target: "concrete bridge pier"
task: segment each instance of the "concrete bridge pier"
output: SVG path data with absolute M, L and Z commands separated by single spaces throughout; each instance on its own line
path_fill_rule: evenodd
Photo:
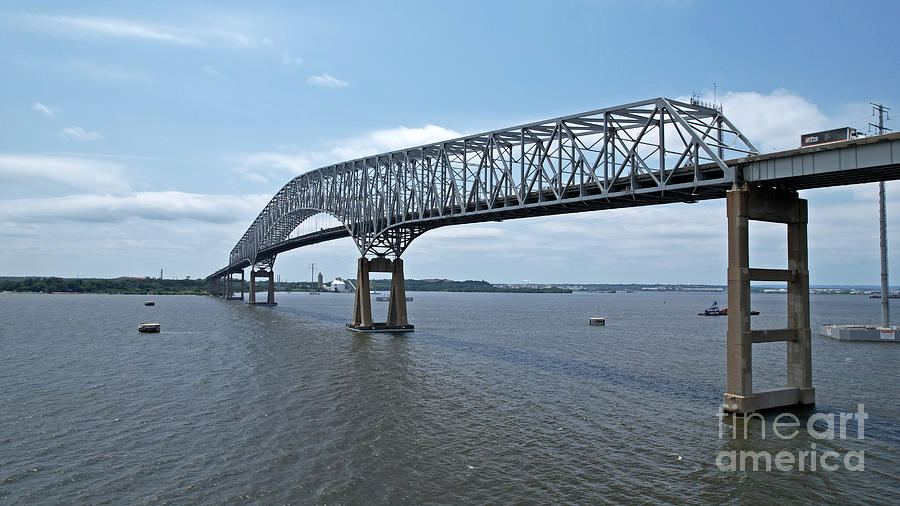
M 244 300 L 244 273 L 242 268 L 241 273 L 241 295 L 239 296 L 234 295 L 234 290 L 233 286 L 235 281 L 234 278 L 234 273 L 227 274 L 226 279 L 226 286 L 225 293 L 224 297 L 228 300 Z
M 275 280 L 274 271 L 272 265 L 273 262 L 269 262 L 268 264 L 257 269 L 256 266 L 251 266 L 250 275 L 249 299 L 248 304 L 253 305 L 259 305 L 274 306 L 278 304 L 275 301 Z M 257 302 L 256 295 L 256 285 L 255 281 L 257 277 L 267 278 L 267 298 L 266 302 Z
M 763 410 L 790 406 L 815 404 L 815 393 L 812 384 L 810 315 L 809 304 L 809 277 L 807 257 L 807 200 L 798 198 L 797 192 L 753 187 L 745 184 L 743 188 L 727 191 L 728 245 L 728 319 L 727 338 L 725 411 L 743 414 Z M 787 269 L 755 269 L 749 267 L 749 219 L 786 224 L 788 249 Z M 787 327 L 779 329 L 751 330 L 750 281 L 787 281 Z M 752 344 L 786 341 L 787 353 L 787 386 L 779 389 L 754 392 L 752 386 Z
M 398 258 L 393 261 L 385 257 L 377 257 L 370 260 L 362 256 L 358 261 L 358 271 L 354 304 L 354 311 L 353 322 L 346 324 L 347 328 L 359 332 L 409 332 L 414 330 L 414 326 L 408 323 L 404 274 L 402 259 Z M 374 323 L 372 318 L 369 272 L 391 272 L 392 276 L 387 319 L 385 323 Z

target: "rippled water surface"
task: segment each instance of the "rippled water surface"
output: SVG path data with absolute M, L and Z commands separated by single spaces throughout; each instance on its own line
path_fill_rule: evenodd
M 694 316 L 722 294 L 487 294 L 415 293 L 408 311 L 417 331 L 407 335 L 357 335 L 342 328 L 352 312 L 352 294 L 279 294 L 276 308 L 256 307 L 209 297 L 156 295 L 157 307 L 144 307 L 142 296 L 0 294 L 0 503 L 186 503 L 190 502 L 343 503 L 635 502 L 812 501 L 897 503 L 900 493 L 900 344 L 838 342 L 814 335 L 813 353 L 817 408 L 799 413 L 803 422 L 816 412 L 855 411 L 861 402 L 870 415 L 862 441 L 853 429 L 848 440 L 814 440 L 804 431 L 792 441 L 761 437 L 762 426 L 750 424 L 749 439 L 720 438 L 716 411 L 724 391 L 725 319 Z M 718 451 L 799 451 L 813 444 L 821 451 L 865 451 L 865 471 L 725 472 L 715 465 Z M 812 323 L 879 321 L 879 301 L 857 296 L 812 296 Z M 757 389 L 782 386 L 785 372 L 785 344 L 755 345 L 754 379 Z M 785 295 L 753 295 L 756 328 L 773 328 L 785 325 Z M 140 321 L 160 321 L 162 334 L 137 334 Z M 607 327 L 589 327 L 587 319 L 599 315 L 607 318 Z M 377 319 L 383 318 L 386 304 L 373 301 Z M 725 433 L 739 425 L 726 420 Z

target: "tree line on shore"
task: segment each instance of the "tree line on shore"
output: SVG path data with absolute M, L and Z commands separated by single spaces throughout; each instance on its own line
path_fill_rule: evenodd
M 187 280 L 148 278 L 116 278 L 112 279 L 92 278 L 29 277 L 0 279 L 0 291 L 26 293 L 94 293 L 117 294 L 202 295 L 206 293 L 206 281 L 201 279 Z M 406 279 L 406 291 L 488 292 L 537 293 L 568 293 L 572 290 L 560 288 L 548 288 L 526 287 L 519 288 L 497 287 L 485 281 L 420 280 Z M 317 289 L 317 284 L 309 282 L 276 282 L 276 291 L 313 291 Z M 391 279 L 373 279 L 370 283 L 370 289 L 385 291 L 390 289 Z M 266 291 L 268 282 L 260 279 L 255 286 L 258 291 Z M 236 280 L 231 286 L 232 292 L 241 292 L 240 281 Z M 245 289 L 249 289 L 249 283 L 245 283 Z

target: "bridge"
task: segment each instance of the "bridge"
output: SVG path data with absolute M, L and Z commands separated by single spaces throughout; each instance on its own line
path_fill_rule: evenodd
M 350 236 L 359 250 L 353 318 L 347 327 L 357 331 L 413 331 L 407 315 L 402 255 L 411 242 L 429 230 L 450 225 L 720 198 L 727 198 L 728 256 L 728 317 L 725 410 L 742 413 L 781 406 L 813 403 L 805 199 L 797 197 L 800 189 L 900 179 L 900 135 L 885 135 L 762 155 L 718 107 L 656 98 L 351 160 L 316 169 L 293 178 L 274 195 L 230 252 L 228 264 L 207 277 L 208 290 L 213 295 L 244 299 L 244 269 L 250 268 L 249 304 L 274 305 L 274 263 L 277 255 L 295 248 Z M 754 269 L 749 266 L 748 220 L 787 224 L 788 256 L 786 269 Z M 758 331 L 750 328 L 750 280 L 787 282 L 788 327 Z M 756 393 L 752 387 L 752 344 L 769 342 L 787 342 L 787 387 Z M 392 272 L 387 322 L 372 322 L 369 283 L 369 272 Z M 335 217 L 342 225 L 290 238 L 290 233 L 305 221 L 323 212 Z M 268 278 L 267 301 L 257 303 L 255 278 Z M 241 297 L 231 297 L 234 274 L 241 273 Z

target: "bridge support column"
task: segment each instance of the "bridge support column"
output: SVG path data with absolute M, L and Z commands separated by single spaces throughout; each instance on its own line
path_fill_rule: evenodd
M 408 322 L 406 302 L 405 282 L 402 259 L 398 258 L 393 261 L 392 272 L 392 279 L 390 291 L 388 312 L 386 324 L 390 326 L 407 326 Z
M 275 279 L 273 267 L 274 259 L 266 261 L 260 268 L 256 269 L 252 265 L 250 271 L 250 280 L 249 299 L 248 304 L 253 305 L 261 305 L 274 306 L 278 304 L 275 301 Z M 257 277 L 262 277 L 267 278 L 267 297 L 266 302 L 257 302 L 256 293 L 256 286 L 255 281 Z
M 229 273 L 226 277 L 226 284 L 225 293 L 224 297 L 228 300 L 244 300 L 244 274 L 242 269 L 241 271 L 241 295 L 239 296 L 234 295 L 235 291 L 234 284 L 236 281 L 234 278 L 234 273 Z
M 408 323 L 403 266 L 403 261 L 398 258 L 392 261 L 384 257 L 377 257 L 370 260 L 363 257 L 358 260 L 358 271 L 355 297 L 353 322 L 346 324 L 349 329 L 359 332 L 409 332 L 414 330 L 414 326 Z M 387 319 L 386 323 L 374 323 L 372 320 L 369 272 L 392 272 L 392 280 Z
M 797 405 L 814 404 L 815 393 L 812 387 L 811 362 L 811 345 L 807 251 L 807 202 L 792 191 L 745 187 L 728 191 L 727 198 L 728 237 L 728 320 L 727 338 L 725 411 L 744 414 L 767 409 Z M 787 269 L 752 269 L 749 265 L 749 220 L 767 221 L 787 224 L 788 253 Z M 751 330 L 750 281 L 782 281 L 788 284 L 788 308 L 787 329 Z M 752 386 L 752 344 L 784 341 L 787 346 L 787 387 L 773 390 L 754 392 Z
M 373 327 L 371 308 L 371 301 L 369 283 L 369 262 L 365 257 L 361 257 L 358 261 L 358 273 L 355 293 L 353 322 L 350 325 L 357 328 L 369 328 Z

